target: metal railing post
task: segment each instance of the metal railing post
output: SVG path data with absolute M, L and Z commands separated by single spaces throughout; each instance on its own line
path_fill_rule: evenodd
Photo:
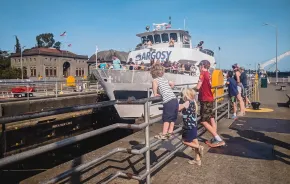
M 218 101 L 217 96 L 217 87 L 215 87 L 215 109 L 216 107 L 215 114 L 215 121 L 217 121 L 217 109 L 218 111 L 217 106 L 218 106 L 217 101 Z
M 29 87 L 29 82 L 26 87 L 27 100 L 29 101 L 29 94 L 30 96 Z
M 144 105 L 144 111 L 145 123 L 148 123 L 145 129 L 145 146 L 149 149 L 146 152 L 145 158 L 146 160 L 146 172 L 150 172 L 150 135 L 149 127 L 150 111 L 150 102 L 147 101 Z M 146 176 L 146 184 L 150 184 L 151 182 L 151 177 L 150 173 Z M 147 89 L 147 95 L 149 99 L 149 89 Z
M 6 152 L 6 125 L 4 124 L 2 124 L 2 133 L 1 137 L 2 141 L 1 140 L 2 144 L 1 142 L 2 146 L 1 151 L 1 155 L 0 156 L 3 157 L 4 157 L 4 156 Z
M 229 120 L 230 116 L 230 98 L 228 98 L 228 106 L 227 110 L 228 112 L 227 111 L 228 117 Z
M 56 98 L 58 97 L 58 88 L 57 90 L 58 84 L 56 80 L 55 90 Z

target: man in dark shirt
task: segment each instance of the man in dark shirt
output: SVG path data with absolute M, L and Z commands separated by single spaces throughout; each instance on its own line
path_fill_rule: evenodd
M 185 64 L 185 71 L 188 73 L 190 73 L 190 70 L 191 66 L 189 62 Z
M 246 94 L 246 90 L 248 89 L 247 79 L 247 75 L 246 74 L 245 69 L 244 67 L 240 67 L 241 71 L 241 73 L 240 80 L 243 86 L 243 88 L 242 97 L 243 97 L 245 101 L 245 106 L 248 108 L 249 107 L 251 103 Z

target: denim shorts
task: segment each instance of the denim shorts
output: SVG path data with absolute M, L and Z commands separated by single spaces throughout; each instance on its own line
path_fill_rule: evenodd
M 178 105 L 178 101 L 175 97 L 175 99 L 173 99 L 163 104 L 163 111 L 162 118 L 163 122 L 173 122 L 175 123 L 177 119 L 178 113 L 178 109 L 179 103 Z

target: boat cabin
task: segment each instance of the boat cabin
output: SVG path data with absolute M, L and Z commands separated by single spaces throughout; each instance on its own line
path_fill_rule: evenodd
M 167 29 L 168 24 L 165 23 L 161 24 L 153 24 L 155 27 L 153 31 L 149 31 L 149 28 L 146 32 L 135 35 L 141 38 L 141 43 L 136 47 L 136 51 L 137 50 L 145 48 L 160 48 L 169 47 L 173 45 L 174 43 L 174 47 L 181 48 L 192 48 L 191 40 L 191 36 L 190 36 L 188 31 L 172 29 Z

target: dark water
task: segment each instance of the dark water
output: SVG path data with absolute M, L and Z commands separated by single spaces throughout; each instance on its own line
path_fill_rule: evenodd
M 68 161 L 99 148 L 120 139 L 133 133 L 132 130 L 117 129 L 85 140 L 73 145 L 72 145 L 40 155 L 31 158 L 12 165 L 8 166 L 4 168 L 0 171 L 0 183 L 18 183 L 24 179 L 28 178 L 45 170 L 61 164 Z M 97 129 L 118 122 L 123 122 L 118 116 L 116 111 L 114 107 L 106 107 L 99 109 L 94 109 L 94 113 L 91 117 L 91 124 L 93 129 Z M 126 123 L 133 123 L 133 121 L 126 121 Z
M 278 73 L 279 77 L 286 77 L 290 76 L 290 72 L 280 72 Z M 268 77 L 276 77 L 276 73 L 274 72 L 267 72 Z

